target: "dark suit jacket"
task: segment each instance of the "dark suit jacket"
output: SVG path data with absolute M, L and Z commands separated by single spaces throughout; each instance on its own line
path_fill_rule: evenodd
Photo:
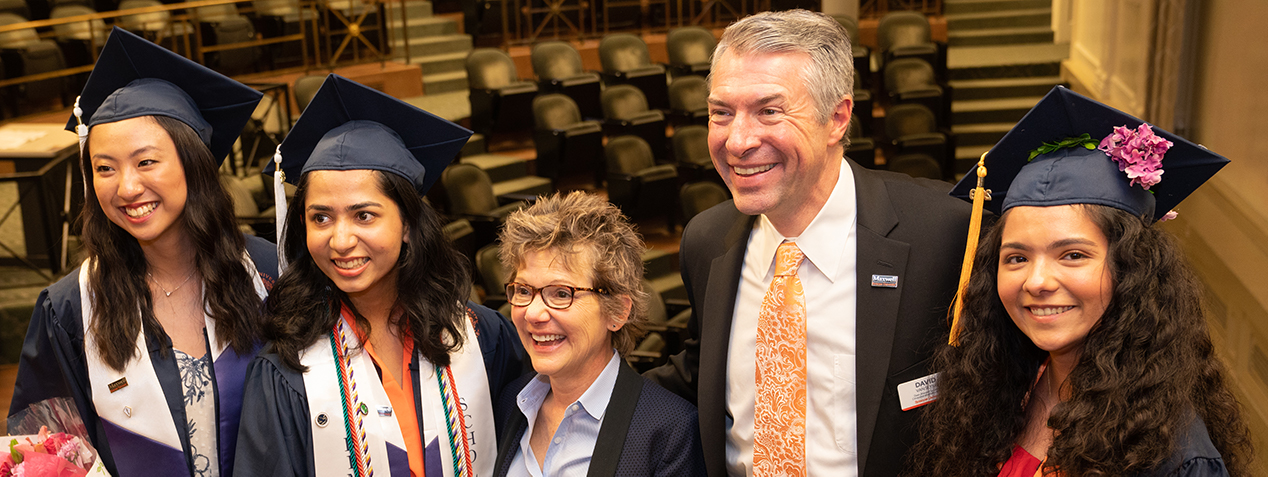
M 605 412 L 587 475 L 591 477 L 624 476 L 701 476 L 705 475 L 695 406 L 639 376 L 631 367 L 621 362 L 613 392 Z M 518 394 L 537 373 L 531 373 L 509 384 L 502 393 L 495 414 L 502 426 L 495 477 L 505 477 L 516 453 L 520 452 L 520 440 L 527 428 L 527 420 L 516 403 Z
M 947 309 L 953 297 L 964 252 L 969 214 L 968 204 L 948 196 L 951 184 L 863 168 L 846 158 L 854 174 L 857 205 L 857 315 L 856 328 L 858 467 L 862 477 L 898 475 L 906 451 L 915 440 L 920 409 L 901 411 L 896 385 L 928 375 L 928 360 L 947 327 Z M 654 381 L 698 405 L 703 447 L 709 476 L 725 476 L 727 355 L 739 280 L 747 242 L 756 217 L 741 214 L 730 201 L 699 214 L 684 230 L 680 252 L 681 271 L 693 309 L 687 350 L 673 357 L 670 363 L 646 373 Z M 899 276 L 898 288 L 873 288 L 871 278 L 873 274 Z

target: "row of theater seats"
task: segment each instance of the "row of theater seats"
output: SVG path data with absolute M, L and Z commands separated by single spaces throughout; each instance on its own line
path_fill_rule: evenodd
M 579 53 L 571 44 L 559 41 L 548 41 L 533 45 L 531 57 L 535 82 L 520 80 L 514 62 L 501 50 L 485 48 L 475 50 L 469 55 L 466 64 L 471 91 L 472 129 L 484 134 L 519 131 L 532 126 L 532 118 L 529 107 L 536 94 L 561 93 L 572 99 L 583 117 L 590 119 L 609 118 L 601 92 L 612 86 L 627 85 L 641 92 L 648 108 L 688 116 L 698 113 L 689 109 L 671 93 L 674 88 L 666 78 L 680 79 L 707 74 L 709 62 L 716 41 L 709 30 L 698 27 L 677 28 L 668 35 L 667 44 L 670 62 L 668 66 L 651 63 L 647 45 L 637 36 L 626 33 L 606 35 L 598 47 L 603 70 L 597 73 L 585 70 Z M 699 83 L 698 90 L 703 92 L 703 83 Z
M 666 85 L 667 67 L 650 63 L 647 46 L 637 35 L 615 34 L 605 37 L 599 45 L 602 73 L 585 71 L 580 55 L 570 43 L 551 41 L 534 45 L 531 59 L 537 81 L 521 81 L 513 60 L 501 50 L 485 48 L 472 51 L 466 62 L 471 87 L 472 125 L 477 132 L 494 135 L 532 130 L 538 174 L 552 179 L 579 171 L 589 172 L 597 187 L 606 183 L 610 200 L 631 217 L 664 216 L 671 230 L 675 222 L 677 189 L 688 181 L 717 176 L 708 157 L 704 124 L 707 115 L 703 74 L 708 74 L 708 61 L 716 42 L 711 32 L 698 26 L 673 30 L 667 38 L 672 82 Z M 696 129 L 686 134 L 675 133 L 673 147 L 665 136 L 669 123 L 679 129 L 694 125 Z
M 928 18 L 917 12 L 895 11 L 887 14 L 879 21 L 877 35 L 878 51 L 873 52 L 858 43 L 858 23 L 854 18 L 841 15 L 833 16 L 847 31 L 854 43 L 855 87 L 855 118 L 859 120 L 850 129 L 851 145 L 846 155 L 868 167 L 876 167 L 876 150 L 881 150 L 886 158 L 885 167 L 915 176 L 953 180 L 954 140 L 950 133 L 950 89 L 947 84 L 945 44 L 933 41 Z M 884 111 L 884 120 L 877 126 L 873 112 L 877 106 Z
M 172 11 L 160 11 L 57 25 L 46 29 L 25 28 L 0 34 L 0 58 L 2 79 L 18 78 L 68 68 L 91 65 L 109 33 L 109 24 L 126 29 L 161 44 L 168 44 L 182 52 L 191 35 L 199 35 L 198 41 L 204 46 L 223 45 L 296 34 L 301 31 L 300 20 L 307 11 L 301 9 L 298 0 L 254 0 L 251 15 L 240 13 L 235 3 L 195 8 L 187 12 L 191 18 L 190 23 L 172 21 Z M 283 42 L 262 47 L 250 46 L 207 53 L 204 59 L 205 65 L 227 74 L 239 74 L 254 71 L 262 66 L 269 69 L 298 65 L 303 61 L 299 42 Z M 54 78 L 12 86 L 6 89 L 3 110 L 9 117 L 47 110 L 51 103 L 56 107 L 65 107 L 82 87 L 87 77 L 85 73 L 67 78 Z M 91 0 L 52 0 L 49 17 L 55 19 L 99 13 Z M 32 10 L 24 0 L 0 0 L 0 26 L 27 23 Z M 124 10 L 163 5 L 159 0 L 125 0 L 111 5 Z

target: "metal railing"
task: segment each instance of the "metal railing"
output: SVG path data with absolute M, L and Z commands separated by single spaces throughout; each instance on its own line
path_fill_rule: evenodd
M 259 48 L 293 42 L 300 44 L 299 64 L 305 72 L 318 65 L 332 68 L 342 63 L 387 60 L 390 54 L 387 19 L 382 7 L 392 0 L 339 0 L 297 1 L 288 12 L 289 25 L 298 24 L 298 32 L 265 37 L 258 32 L 249 40 L 215 44 L 206 43 L 202 34 L 200 8 L 239 4 L 237 0 L 200 0 L 178 4 L 157 5 L 26 22 L 0 26 L 0 35 L 32 29 L 39 40 L 58 39 L 57 28 L 82 23 L 88 25 L 87 48 L 91 56 L 90 64 L 31 74 L 0 80 L 0 88 L 90 72 L 112 25 L 130 30 L 201 64 L 207 64 L 209 54 L 247 48 Z M 258 12 L 254 6 L 244 6 L 238 12 L 249 17 Z M 0 49 L 20 49 L 23 45 L 0 45 Z M 260 17 L 277 17 L 277 9 L 271 9 L 269 14 Z M 408 41 L 408 28 L 403 28 L 401 35 Z M 377 42 L 373 41 L 371 32 L 377 32 Z M 394 0 L 403 6 L 405 0 Z

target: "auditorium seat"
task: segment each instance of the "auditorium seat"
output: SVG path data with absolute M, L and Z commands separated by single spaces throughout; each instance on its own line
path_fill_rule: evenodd
M 54 40 L 41 39 L 34 28 L 23 28 L 0 34 L 0 60 L 4 67 L 4 77 L 8 79 L 65 69 L 66 65 L 61 51 Z M 13 117 L 43 111 L 58 99 L 64 107 L 67 103 L 64 78 L 58 77 L 5 87 L 3 93 L 5 106 Z M 26 19 L 13 14 L 0 14 L 0 26 L 25 23 Z
M 608 34 L 599 43 L 599 53 L 604 83 L 608 87 L 620 84 L 628 84 L 636 87 L 644 93 L 651 108 L 662 110 L 668 109 L 668 101 L 666 72 L 663 66 L 651 63 L 647 46 L 640 37 L 627 33 Z
M 469 98 L 471 105 L 471 126 L 473 131 L 489 136 L 496 132 L 514 132 L 531 130 L 533 124 L 532 109 L 532 99 L 537 95 L 538 86 L 532 82 L 520 80 L 513 61 L 504 51 L 492 48 L 480 48 L 472 51 L 465 62 L 469 86 Z
M 716 40 L 711 32 L 703 27 L 692 26 L 673 29 L 669 34 L 666 43 L 670 72 L 674 78 L 691 75 L 707 76 L 710 70 L 711 57 L 716 45 Z
M 601 185 L 605 174 L 602 156 L 602 126 L 598 121 L 583 120 L 580 110 L 570 97 L 560 94 L 544 94 L 536 97 L 533 102 L 533 110 L 535 126 L 534 135 L 537 175 L 557 180 L 564 171 L 587 170 L 593 172 L 596 185 Z
M 679 125 L 697 124 L 702 125 L 707 124 L 708 117 L 707 91 L 704 77 L 695 75 L 675 77 L 669 87 L 670 115 L 672 124 Z
M 647 143 L 639 137 L 627 135 L 611 139 L 604 148 L 607 167 L 609 201 L 619 207 L 625 215 L 636 219 L 664 214 L 670 232 L 674 231 L 674 218 L 676 206 L 678 173 L 673 165 L 657 165 L 651 150 Z
M 599 74 L 585 71 L 580 55 L 571 44 L 560 41 L 546 41 L 534 45 L 531 52 L 531 60 L 541 93 L 561 93 L 572 99 L 579 109 L 581 115 L 585 118 L 597 119 L 602 117 L 600 102 L 601 84 Z
M 604 90 L 601 97 L 604 113 L 604 133 L 609 138 L 625 135 L 636 135 L 648 143 L 655 158 L 663 158 L 666 154 L 665 137 L 666 125 L 664 115 L 661 111 L 649 109 L 647 100 L 641 91 L 631 85 L 614 85 Z

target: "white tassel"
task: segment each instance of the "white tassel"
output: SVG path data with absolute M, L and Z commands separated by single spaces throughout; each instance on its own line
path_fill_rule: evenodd
M 273 159 L 275 163 L 274 182 L 274 191 L 276 218 L 276 235 L 278 266 L 278 271 L 279 275 L 285 271 L 288 266 L 285 254 L 283 236 L 285 222 L 287 214 L 287 205 L 284 186 L 285 174 L 282 168 L 282 157 L 279 145 L 276 150 Z
M 76 132 L 78 136 L 79 148 L 81 159 L 85 148 L 89 129 L 84 123 L 83 125 L 82 116 L 83 112 L 79 105 L 80 97 L 77 96 L 74 104 L 73 113 L 77 121 Z M 87 180 L 91 180 L 90 176 L 84 183 L 84 195 L 87 199 L 88 192 L 87 185 Z

